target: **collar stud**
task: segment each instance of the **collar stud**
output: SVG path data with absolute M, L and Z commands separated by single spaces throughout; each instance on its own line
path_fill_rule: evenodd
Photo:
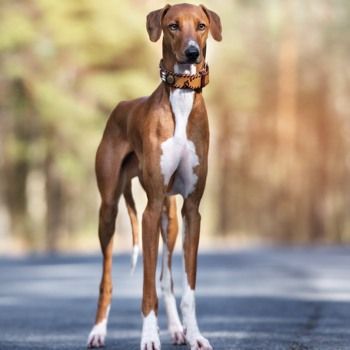
M 168 74 L 166 77 L 166 83 L 170 85 L 173 85 L 175 81 L 175 78 L 172 74 Z

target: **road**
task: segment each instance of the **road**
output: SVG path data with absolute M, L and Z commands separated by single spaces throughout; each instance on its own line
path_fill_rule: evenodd
M 209 338 L 215 350 L 339 350 L 350 349 L 350 248 L 256 248 L 226 252 L 201 253 L 199 260 L 197 307 L 200 326 L 205 336 Z M 83 349 L 94 317 L 100 272 L 101 257 L 72 256 L 30 257 L 22 259 L 0 258 L 0 350 L 66 349 Z M 142 274 L 142 263 L 138 266 L 134 276 L 129 275 L 129 256 L 116 254 L 114 261 L 114 301 L 111 309 L 107 349 L 122 350 L 138 350 L 141 325 L 140 309 Z M 166 331 L 165 316 L 162 302 L 160 302 L 160 322 L 162 350 L 176 349 L 171 343 Z M 176 295 L 181 296 L 181 257 L 176 255 L 174 265 Z M 181 350 L 187 347 L 176 347 Z

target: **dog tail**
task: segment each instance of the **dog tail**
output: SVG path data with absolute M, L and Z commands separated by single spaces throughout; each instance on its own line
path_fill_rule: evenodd
M 139 252 L 139 229 L 137 217 L 137 213 L 135 203 L 133 198 L 131 184 L 131 179 L 126 185 L 123 193 L 125 200 L 130 220 L 132 231 L 132 241 L 133 247 L 131 257 L 131 274 L 133 274 L 135 270 L 137 263 Z

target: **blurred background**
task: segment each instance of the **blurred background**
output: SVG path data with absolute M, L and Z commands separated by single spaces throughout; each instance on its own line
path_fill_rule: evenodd
M 349 66 L 350 44 L 350 2 L 346 0 L 202 0 L 204 4 L 221 15 L 224 40 L 220 43 L 209 40 L 208 59 L 211 71 L 211 83 L 204 91 L 210 119 L 211 141 L 208 184 L 202 203 L 202 245 L 226 247 L 254 243 L 345 243 L 350 241 L 350 71 Z M 159 83 L 158 64 L 161 54 L 161 42 L 150 43 L 145 28 L 145 18 L 148 12 L 166 5 L 166 1 L 142 0 L 121 1 L 117 0 L 1 0 L 0 5 L 0 251 L 4 254 L 51 251 L 95 251 L 99 249 L 97 234 L 97 218 L 99 199 L 94 174 L 94 156 L 109 113 L 119 101 L 150 94 Z M 117 225 L 116 249 L 131 248 L 131 237 L 128 217 L 122 199 Z M 140 219 L 146 199 L 136 180 L 134 184 Z

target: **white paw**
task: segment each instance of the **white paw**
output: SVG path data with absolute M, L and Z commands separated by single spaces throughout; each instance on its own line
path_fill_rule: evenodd
M 186 344 L 186 342 L 182 325 L 177 311 L 176 302 L 174 295 L 169 291 L 168 290 L 168 294 L 164 293 L 164 299 L 166 311 L 168 319 L 168 329 L 172 339 L 172 343 L 177 345 L 181 345 Z
M 172 342 L 175 345 L 182 345 L 186 344 L 186 341 L 184 331 L 182 326 L 180 325 L 178 326 L 171 326 L 169 327 L 169 331 L 171 336 Z
M 161 350 L 160 339 L 159 340 L 158 330 L 157 332 L 153 334 L 149 334 L 145 336 L 143 334 L 142 336 L 140 349 L 143 350 Z
M 157 318 L 154 312 L 152 310 L 147 317 L 144 317 L 143 322 L 142 336 L 141 341 L 140 350 L 160 350 L 161 348 L 159 335 L 159 331 L 157 322 Z
M 98 324 L 93 327 L 89 335 L 87 344 L 88 348 L 99 348 L 104 347 L 105 344 L 105 340 L 107 332 L 107 325 L 105 320 Z
M 208 340 L 201 335 L 200 333 L 195 333 L 197 334 L 186 334 L 186 340 L 189 345 L 190 345 L 191 350 L 213 350 L 213 349 Z
M 147 340 L 142 340 L 141 343 L 141 350 L 161 350 L 161 347 L 159 337 L 156 339 L 155 337 L 152 341 L 151 339 Z

